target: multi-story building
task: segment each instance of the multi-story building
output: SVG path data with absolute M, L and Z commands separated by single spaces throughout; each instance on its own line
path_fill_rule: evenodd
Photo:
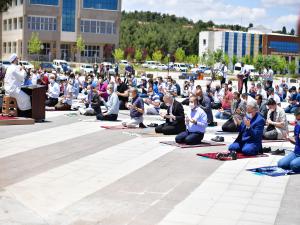
M 297 66 L 296 72 L 300 74 L 300 63 L 299 59 L 300 53 L 300 37 L 296 36 L 276 34 L 265 28 L 259 26 L 259 29 L 251 29 L 247 32 L 229 31 L 221 30 L 223 31 L 208 31 L 200 32 L 199 37 L 199 55 L 201 56 L 205 53 L 210 51 L 212 52 L 221 49 L 225 53 L 231 58 L 235 55 L 239 58 L 243 57 L 246 55 L 253 57 L 257 56 L 258 54 L 269 55 L 278 55 L 285 56 L 288 62 L 295 61 Z
M 84 61 L 100 61 L 111 58 L 112 50 L 119 45 L 121 14 L 121 0 L 13 0 L 7 12 L 0 14 L 0 41 L 1 45 L 0 54 L 4 60 L 12 53 L 17 53 L 23 59 L 31 59 L 35 56 L 28 53 L 28 44 L 33 32 L 37 32 L 42 43 L 41 48 L 40 56 L 42 60 L 50 61 L 55 58 L 73 61 L 79 57 Z M 79 53 L 76 48 L 76 42 L 81 36 L 85 43 L 85 50 Z

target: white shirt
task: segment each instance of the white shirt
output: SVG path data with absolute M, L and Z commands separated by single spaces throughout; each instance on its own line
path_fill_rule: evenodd
M 276 94 L 274 92 L 274 96 L 272 96 L 270 95 L 268 99 L 269 99 L 273 98 L 277 104 L 281 104 L 280 97 Z
M 257 94 L 263 95 L 262 96 L 263 100 L 267 100 L 268 99 L 267 94 L 267 93 L 264 89 L 260 88 L 262 89 L 257 89 Z
M 8 68 L 6 72 L 6 75 L 4 80 L 4 84 L 5 92 L 9 95 L 13 93 L 17 94 L 21 91 L 21 87 L 24 82 L 25 76 L 26 78 L 26 74 L 25 70 L 21 70 L 21 67 L 17 65 L 13 64 L 11 64 Z
M 48 94 L 49 92 L 48 96 L 51 98 L 58 98 L 60 93 L 60 88 L 58 84 L 59 83 L 54 82 L 53 84 L 49 84 L 48 87 Z

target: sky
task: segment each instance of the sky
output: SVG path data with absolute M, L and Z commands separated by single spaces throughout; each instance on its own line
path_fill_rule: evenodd
M 296 25 L 300 11 L 300 0 L 162 0 L 122 0 L 122 9 L 126 11 L 148 11 L 174 14 L 177 16 L 183 16 L 193 20 L 195 22 L 199 20 L 207 21 L 211 20 L 217 24 L 239 24 L 243 26 L 248 26 L 250 22 L 255 25 L 263 25 L 274 30 L 281 30 L 284 25 L 289 32 L 292 28 L 296 29 Z

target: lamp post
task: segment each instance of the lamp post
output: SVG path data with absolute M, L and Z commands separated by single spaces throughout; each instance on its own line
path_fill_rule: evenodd
M 168 52 L 167 56 L 168 60 L 168 76 L 169 78 L 170 65 L 170 54 Z

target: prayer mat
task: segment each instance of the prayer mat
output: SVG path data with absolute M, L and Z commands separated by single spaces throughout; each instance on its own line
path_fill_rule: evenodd
M 125 127 L 122 125 L 120 125 L 108 126 L 103 125 L 99 127 L 112 130 L 118 130 L 133 129 L 143 129 L 138 127 L 131 128 Z
M 219 135 L 224 134 L 222 135 L 231 134 L 238 134 L 238 132 L 229 132 L 219 131 L 214 132 L 216 133 L 214 134 Z
M 280 142 L 290 142 L 286 140 L 262 140 L 262 143 L 267 143 Z
M 0 115 L 0 120 L 14 120 L 18 118 L 14 117 Z
M 183 148 L 198 148 L 203 147 L 220 146 L 224 146 L 227 145 L 223 143 L 211 142 L 207 141 L 203 141 L 202 143 L 195 145 L 179 144 L 174 141 L 163 141 L 159 143 L 164 144 L 178 147 Z
M 283 176 L 290 175 L 298 174 L 300 173 L 296 173 L 291 170 L 287 170 L 280 168 L 277 166 L 266 166 L 268 167 L 263 167 L 251 169 L 247 169 L 247 171 L 253 172 L 254 174 L 259 175 L 265 175 L 273 177 Z
M 237 159 L 253 158 L 268 157 L 268 155 L 266 154 L 261 154 L 254 156 L 249 156 L 245 155 L 242 153 L 237 153 Z M 206 158 L 208 158 L 218 160 L 220 160 L 216 158 L 216 155 L 220 152 L 215 152 L 211 153 L 200 153 L 196 155 Z M 233 160 L 229 157 L 228 158 L 224 158 L 220 161 L 226 161 Z

